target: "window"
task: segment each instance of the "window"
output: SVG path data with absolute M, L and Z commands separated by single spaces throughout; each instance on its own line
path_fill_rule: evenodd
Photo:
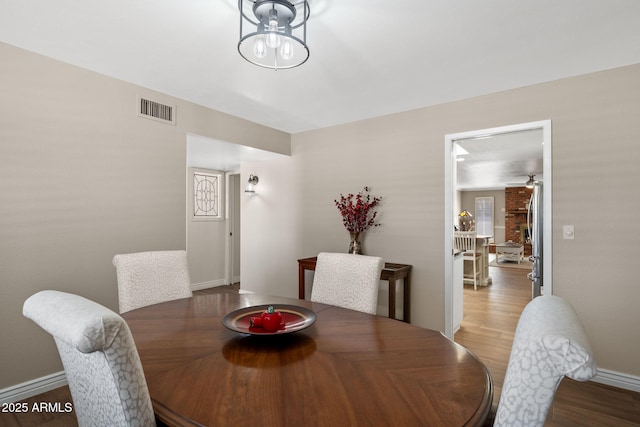
M 476 231 L 478 235 L 487 236 L 494 236 L 494 197 L 475 197 L 476 227 Z
M 198 170 L 193 170 L 193 219 L 200 220 L 219 220 L 223 219 L 223 188 L 222 184 L 224 174 L 221 172 Z

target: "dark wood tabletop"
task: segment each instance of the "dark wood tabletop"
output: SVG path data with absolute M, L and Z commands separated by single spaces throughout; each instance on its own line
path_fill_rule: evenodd
M 490 409 L 493 390 L 490 376 L 485 366 L 470 352 L 437 332 L 387 318 L 302 300 L 251 294 L 220 294 L 201 295 L 133 310 L 122 315 L 132 331 L 144 369 L 155 412 L 160 420 L 170 425 L 241 426 L 323 426 L 364 425 L 443 426 L 482 425 Z M 263 304 L 290 304 L 311 309 L 318 317 L 312 326 L 293 333 L 273 336 L 251 336 L 230 330 L 223 326 L 222 317 L 236 309 Z

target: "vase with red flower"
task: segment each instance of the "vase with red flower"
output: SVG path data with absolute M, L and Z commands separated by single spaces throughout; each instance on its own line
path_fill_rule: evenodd
M 364 232 L 369 228 L 381 225 L 376 222 L 377 212 L 372 209 L 381 202 L 381 197 L 372 197 L 369 193 L 369 187 L 365 187 L 362 191 L 356 194 L 340 195 L 340 199 L 334 200 L 335 204 L 339 211 L 343 220 L 343 224 L 350 235 L 349 253 L 354 254 L 363 254 L 362 247 L 362 239 Z

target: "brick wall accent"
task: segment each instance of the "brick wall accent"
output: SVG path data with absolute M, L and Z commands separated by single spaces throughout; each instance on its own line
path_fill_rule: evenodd
M 526 227 L 527 217 L 527 209 L 532 190 L 525 187 L 510 187 L 505 189 L 505 240 L 522 243 L 525 245 L 524 250 L 526 256 L 531 255 L 531 245 L 521 240 L 521 228 Z

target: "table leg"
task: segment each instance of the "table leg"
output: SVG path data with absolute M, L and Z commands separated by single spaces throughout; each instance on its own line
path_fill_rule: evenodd
M 388 317 L 394 319 L 396 319 L 396 279 L 390 279 L 388 280 L 389 286 L 389 312 Z
M 303 265 L 299 265 L 299 299 L 305 299 L 305 269 L 301 266 Z
M 404 309 L 403 320 L 405 322 L 410 323 L 410 278 L 408 274 L 403 279 L 404 294 L 403 297 L 403 311 Z

